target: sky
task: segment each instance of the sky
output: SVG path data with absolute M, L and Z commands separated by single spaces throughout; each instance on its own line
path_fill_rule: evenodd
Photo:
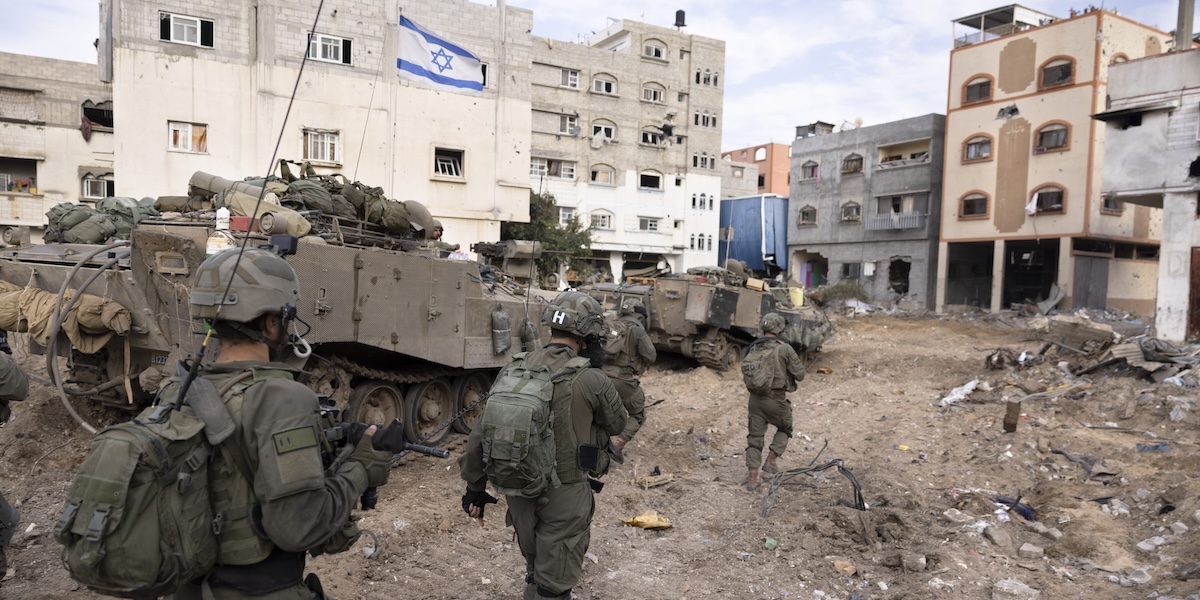
M 574 42 L 582 41 L 618 18 L 667 27 L 673 26 L 676 8 L 686 10 L 686 32 L 726 41 L 726 64 L 721 70 L 724 92 L 722 151 L 772 142 L 790 144 L 797 126 L 814 122 L 878 124 L 926 114 L 945 112 L 947 71 L 954 34 L 952 20 L 1012 3 L 1002 0 L 678 0 L 671 4 L 633 0 L 511 0 L 506 3 L 534 11 L 533 35 Z M 0 38 L 0 51 L 94 63 L 99 4 L 94 0 L 0 0 L 0 11 L 9 23 L 40 23 L 39 27 L 6 27 Z M 1134 20 L 1167 31 L 1174 29 L 1179 0 L 1103 0 L 1097 4 Z M 1082 10 L 1088 3 L 1068 0 L 1026 0 L 1023 6 L 1065 19 L 1072 8 Z M 959 27 L 958 36 L 972 31 Z

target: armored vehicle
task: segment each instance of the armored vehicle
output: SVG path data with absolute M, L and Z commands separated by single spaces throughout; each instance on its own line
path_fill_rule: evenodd
M 524 288 L 482 274 L 477 262 L 442 259 L 413 239 L 393 239 L 364 222 L 310 213 L 311 234 L 299 238 L 295 254 L 285 258 L 298 274 L 302 289 L 298 317 L 312 329 L 304 336 L 313 350 L 308 358 L 290 357 L 309 374 L 307 384 L 342 409 L 344 420 L 377 423 L 402 418 L 409 438 L 433 445 L 452 429 L 468 433 L 496 372 L 523 348 L 519 333 L 528 313 L 536 323 L 542 307 L 529 305 Z M 268 236 L 253 229 L 269 224 L 269 212 L 234 224 L 250 231 L 216 232 L 211 211 L 178 218 L 142 220 L 128 238 L 103 245 L 61 244 L 21 247 L 0 252 L 0 279 L 19 294 L 37 290 L 49 292 L 54 326 L 45 348 L 51 372 L 70 411 L 69 395 L 133 409 L 147 404 L 179 359 L 192 355 L 202 340 L 189 313 L 190 282 L 214 235 L 227 235 L 234 244 L 249 236 L 252 245 L 268 243 Z M 82 347 L 60 331 L 75 318 L 74 289 L 101 297 L 128 310 L 128 334 L 113 336 L 100 348 Z M 67 373 L 58 375 L 55 356 L 67 357 Z M 223 179 L 214 187 L 228 187 L 233 183 Z
M 637 279 L 624 284 L 598 283 L 579 288 L 604 304 L 607 309 L 616 309 L 625 298 L 636 298 L 644 303 L 648 312 L 648 334 L 658 350 L 677 353 L 694 359 L 704 366 L 720 370 L 737 368 L 747 345 L 755 339 L 761 317 L 770 312 L 777 312 L 787 320 L 789 328 L 780 336 L 788 341 L 806 361 L 811 361 L 832 332 L 832 325 L 821 309 L 795 306 L 785 296 L 744 287 L 742 278 L 723 269 L 714 267 L 694 270 L 686 274 Z

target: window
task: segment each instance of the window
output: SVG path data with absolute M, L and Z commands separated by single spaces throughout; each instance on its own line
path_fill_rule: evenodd
M 639 217 L 639 230 L 644 231 L 658 231 L 659 227 L 659 219 L 655 218 Z
M 857 203 L 852 202 L 843 205 L 841 208 L 841 221 L 861 221 L 861 206 Z
M 704 85 L 711 85 L 712 81 L 711 77 L 711 73 L 709 69 L 705 69 L 703 77 L 703 81 L 702 81 Z
M 698 208 L 702 210 L 707 209 L 708 200 L 706 194 L 702 193 L 699 196 Z
M 309 41 L 308 58 L 322 61 L 346 64 L 351 64 L 351 54 L 352 40 L 318 33 L 309 33 Z
M 1045 126 L 1038 130 L 1034 154 L 1053 151 L 1061 151 L 1069 149 L 1069 129 L 1067 125 L 1063 123 L 1053 123 Z
M 754 152 L 754 161 L 761 161 L 766 159 L 766 155 L 767 153 L 765 148 L 757 148 Z
M 664 60 L 667 54 L 667 47 L 657 40 L 648 40 L 644 43 L 643 56 Z
M 964 93 L 963 102 L 968 103 L 980 102 L 990 100 L 992 94 L 991 90 L 992 80 L 988 77 L 978 77 L 971 80 L 966 84 Z
M 485 62 L 481 62 L 480 65 L 482 78 L 482 82 L 481 86 L 485 88 L 489 86 L 489 65 Z M 348 51 L 346 55 L 349 55 Z
M 578 89 L 579 85 L 579 72 L 576 70 L 563 68 L 561 71 L 561 75 L 560 86 L 569 88 Z
M 554 159 L 536 158 L 531 159 L 530 175 L 537 177 L 553 177 L 567 179 L 574 179 L 575 175 L 575 162 Z
M 643 91 L 642 100 L 653 103 L 665 103 L 665 89 L 664 89 L 656 84 L 648 84 L 643 87 Z
M 613 168 L 606 165 L 595 165 L 591 168 L 589 179 L 590 183 L 605 185 L 615 185 L 615 172 Z
M 1049 87 L 1069 84 L 1073 82 L 1073 72 L 1074 60 L 1067 58 L 1052 59 L 1041 68 L 1041 83 L 1040 87 Z
M 578 117 L 573 115 L 560 115 L 559 133 L 569 135 L 577 135 L 579 131 L 578 122 Z
M 198 153 L 207 153 L 207 125 L 201 124 L 169 121 L 168 125 L 169 131 L 168 149 L 174 151 Z
M 861 273 L 861 263 L 843 263 L 841 266 L 841 279 L 856 279 L 860 277 Z
M 696 248 L 696 235 L 692 234 L 689 239 L 690 241 L 690 249 L 695 250 Z
M 699 234 L 695 237 L 697 237 L 697 243 L 695 249 L 702 251 L 705 249 L 705 244 L 706 236 L 703 234 Z
M 639 174 L 639 181 L 638 185 L 639 189 L 662 190 L 662 175 L 655 171 L 646 171 Z
M 598 93 L 612 95 L 616 95 L 616 81 L 602 76 L 598 76 L 593 79 L 593 84 L 592 91 Z
M 326 163 L 341 163 L 341 155 L 340 134 L 335 131 L 312 130 L 306 129 L 303 133 L 304 150 L 303 158 L 310 161 Z
M 1063 189 L 1055 186 L 1045 186 L 1035 191 L 1032 198 L 1035 203 L 1036 214 L 1049 213 L 1062 213 L 1064 210 L 1064 205 L 1065 193 Z
M 1101 212 L 1111 214 L 1121 214 L 1123 211 L 1123 203 L 1114 196 L 1110 195 L 1104 195 L 1102 201 Z
M 700 112 L 698 110 L 694 115 L 694 125 L 715 128 L 717 124 L 717 118 L 715 114 L 711 114 L 707 111 Z
M 733 167 L 731 170 L 733 178 L 744 178 L 744 168 L 740 167 Z
M 714 169 L 716 166 L 716 156 L 710 157 L 705 153 L 700 153 L 698 154 L 693 154 L 693 167 L 708 169 Z
M 1129 61 L 1128 56 L 1123 53 L 1116 53 L 1112 58 L 1110 64 L 1119 64 Z
M 987 160 L 991 158 L 991 143 L 992 141 L 990 137 L 981 135 L 973 137 L 967 140 L 965 144 L 964 157 L 963 162 Z
M 160 40 L 203 47 L 214 47 L 214 24 L 212 20 L 168 13 L 159 13 L 160 21 Z
M 713 238 L 716 236 L 708 236 L 707 240 L 706 249 L 708 251 L 712 251 L 713 249 L 712 245 L 713 243 Z
M 435 148 L 434 155 L 434 175 L 437 176 L 457 178 L 464 178 L 464 173 L 463 165 L 464 159 L 464 151 L 441 148 Z
M 649 130 L 642 130 L 641 135 L 641 143 L 645 144 L 658 145 L 662 144 L 664 141 L 664 137 L 662 133 Z
M 816 179 L 819 171 L 819 164 L 813 161 L 806 161 L 801 167 L 801 178 L 804 180 Z
M 592 126 L 592 133 L 593 137 L 599 137 L 611 141 L 615 139 L 615 124 L 608 121 L 595 121 Z
M 817 212 L 814 206 L 806 206 L 800 209 L 798 219 L 798 225 L 804 226 L 807 225 L 817 225 Z
M 843 161 L 841 173 L 848 174 L 863 173 L 863 156 L 855 154 L 849 154 Z
M 591 213 L 590 217 L 590 229 L 600 229 L 609 230 L 613 229 L 612 223 L 613 219 L 612 214 L 604 211 L 599 211 Z
M 88 99 L 82 105 L 82 112 L 83 116 L 91 125 L 95 129 L 106 129 L 111 130 L 113 126 L 113 118 L 112 101 L 107 101 L 97 104 Z
M 757 187 L 761 188 L 765 186 L 765 176 L 763 175 L 758 175 L 757 178 Z
M 82 196 L 87 199 L 98 199 L 115 196 L 115 185 L 113 181 L 109 180 L 91 177 L 90 176 L 83 179 Z
M 571 207 L 559 207 L 559 227 L 567 227 L 571 224 L 571 220 L 575 215 L 575 209 Z
M 988 213 L 988 206 L 989 202 L 988 198 L 985 194 L 972 192 L 964 196 L 960 199 L 960 203 L 959 218 L 975 218 L 986 217 Z

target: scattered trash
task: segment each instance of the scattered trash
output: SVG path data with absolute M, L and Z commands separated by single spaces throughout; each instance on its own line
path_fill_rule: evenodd
M 1017 513 L 1027 521 L 1035 521 L 1034 510 L 1027 504 L 1021 503 L 1019 498 L 1010 498 L 1002 496 L 996 496 L 992 499 L 1005 510 L 1010 510 Z
M 485 577 L 481 577 L 481 584 L 486 585 L 491 584 L 491 580 Z
M 816 371 L 821 374 L 831 374 L 833 373 L 833 369 L 828 367 L 819 367 Z
M 755 556 L 755 554 L 747 552 L 741 551 L 738 556 L 741 560 L 745 560 L 747 559 Z
M 594 564 L 598 564 L 598 559 L 596 555 L 591 552 L 586 552 L 584 558 Z
M 980 379 L 974 379 L 966 384 L 954 389 L 939 402 L 938 406 L 943 407 L 949 406 L 966 398 L 980 383 Z
M 623 524 L 650 530 L 658 530 L 670 528 L 672 525 L 666 518 L 659 515 L 654 511 L 647 511 L 640 515 L 621 521 Z
M 1140 453 L 1164 453 L 1170 451 L 1169 442 L 1163 441 L 1151 444 L 1146 444 L 1140 443 L 1136 444 L 1136 451 Z
M 895 449 L 903 452 L 907 452 L 911 450 L 909 446 L 901 444 L 894 444 L 893 447 Z
M 406 520 L 402 519 L 396 519 L 393 523 L 393 527 L 395 531 L 399 531 L 406 528 L 410 524 Z
M 768 550 L 775 550 L 778 546 L 778 541 L 772 538 L 766 538 L 764 542 L 764 548 Z

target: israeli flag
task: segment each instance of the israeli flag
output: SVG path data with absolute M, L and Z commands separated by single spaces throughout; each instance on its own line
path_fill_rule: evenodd
M 483 87 L 483 70 L 479 59 L 468 51 L 455 44 L 437 36 L 402 15 L 399 20 L 400 30 L 399 51 L 397 66 L 401 75 L 411 79 L 423 81 L 435 88 L 450 91 L 481 91 Z

